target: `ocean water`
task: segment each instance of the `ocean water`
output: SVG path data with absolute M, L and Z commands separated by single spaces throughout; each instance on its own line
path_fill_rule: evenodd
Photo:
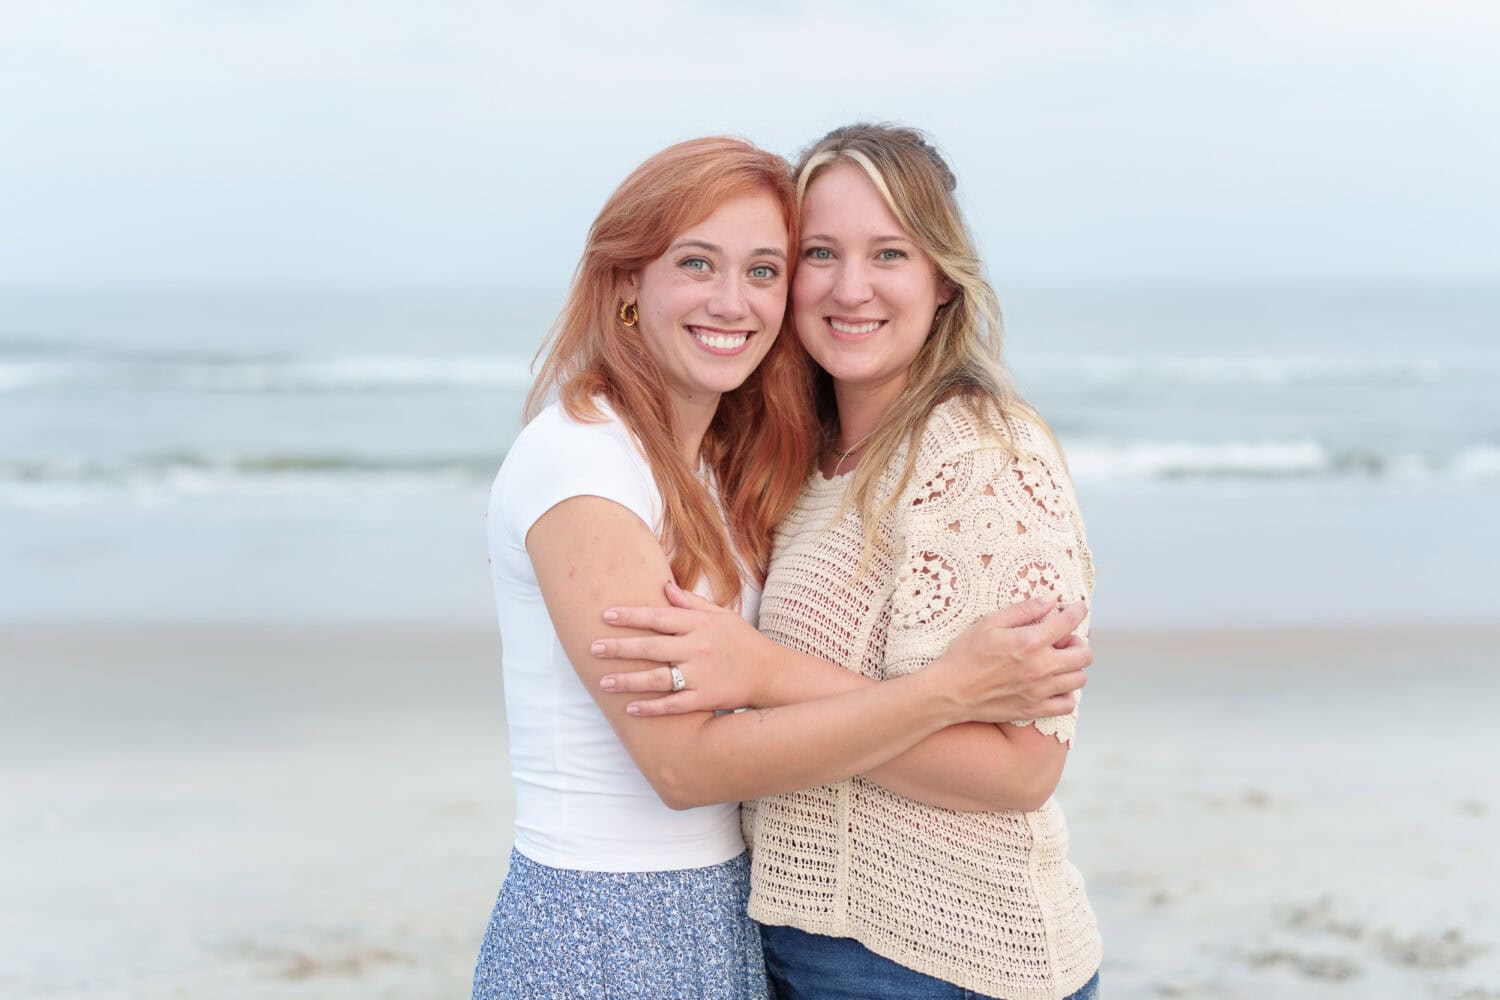
M 482 523 L 485 489 L 517 428 L 531 360 L 561 300 L 561 290 L 115 291 L 53 289 L 0 291 L 0 621 L 487 620 Z M 1404 607 L 1425 618 L 1500 619 L 1500 602 L 1484 592 L 1484 572 L 1500 553 L 1500 463 L 1500 286 L 1394 288 L 1304 285 L 1176 288 L 1004 289 L 1008 360 L 1024 391 L 1059 432 L 1079 488 L 1100 569 L 1100 612 L 1126 626 L 1301 621 L 1376 622 Z

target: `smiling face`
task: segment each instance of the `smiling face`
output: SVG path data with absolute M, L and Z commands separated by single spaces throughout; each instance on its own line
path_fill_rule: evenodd
M 639 311 L 639 331 L 646 348 L 662 371 L 678 415 L 712 413 L 721 394 L 742 385 L 771 348 L 784 318 L 787 297 L 788 231 L 777 201 L 768 193 L 754 192 L 727 199 L 708 217 L 673 237 L 666 252 L 627 280 L 622 294 L 627 301 L 635 301 Z
M 865 172 L 851 162 L 839 162 L 821 171 L 807 186 L 802 204 L 800 260 L 792 292 L 793 319 L 800 339 L 811 356 L 832 376 L 839 395 L 854 392 L 878 402 L 882 411 L 905 387 L 908 370 L 932 328 L 936 309 L 953 294 L 932 260 L 911 240 Z

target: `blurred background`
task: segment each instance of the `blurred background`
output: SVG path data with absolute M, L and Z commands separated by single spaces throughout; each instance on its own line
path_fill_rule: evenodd
M 1104 980 L 1125 996 L 1485 996 L 1495 993 L 1500 756 L 1485 713 L 1500 617 L 1491 570 L 1500 554 L 1500 98 L 1500 13 L 1486 3 L 892 3 L 632 4 L 295 0 L 82 0 L 8 8 L 0 22 L 0 680 L 0 893 L 16 957 L 0 958 L 0 993 L 28 996 L 461 996 L 510 843 L 504 732 L 483 520 L 487 484 L 517 429 L 531 361 L 559 307 L 589 224 L 615 183 L 656 149 L 696 134 L 737 133 L 786 156 L 852 119 L 922 127 L 946 154 L 1006 314 L 1007 361 L 1066 446 L 1098 565 L 1091 713 L 1061 794 L 1109 948 Z M 1379 892 L 1363 874 L 1415 858 Z

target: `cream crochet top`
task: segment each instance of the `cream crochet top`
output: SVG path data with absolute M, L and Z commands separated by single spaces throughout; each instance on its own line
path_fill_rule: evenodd
M 1053 799 L 1035 812 L 964 813 L 923 805 L 856 777 L 848 781 L 746 803 L 742 818 L 752 854 L 751 916 L 761 922 L 857 940 L 881 956 L 972 991 L 1013 1000 L 1056 1000 L 1079 990 L 1099 967 L 1102 946 L 1079 872 L 1066 860 L 1068 836 L 1063 814 Z M 760 613 L 759 628 L 778 643 L 878 679 L 905 674 L 930 664 L 959 632 L 981 615 L 1038 594 L 1074 601 L 1091 593 L 1092 569 L 1071 484 L 1050 435 L 1038 425 L 1016 425 L 1013 456 L 999 441 L 1003 426 L 986 437 L 958 401 L 935 407 L 921 439 L 915 472 L 892 512 L 881 521 L 867 573 L 852 581 L 863 553 L 863 523 L 854 509 L 832 522 L 852 475 L 827 480 L 816 470 L 778 531 Z M 1036 722 L 1038 729 L 1071 744 L 1077 713 Z M 897 475 L 887 471 L 883 496 L 888 497 Z

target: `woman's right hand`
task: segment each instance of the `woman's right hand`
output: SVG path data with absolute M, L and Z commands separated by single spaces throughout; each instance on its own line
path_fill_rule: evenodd
M 782 649 L 763 636 L 736 611 L 725 609 L 668 581 L 664 593 L 671 607 L 623 607 L 606 610 L 605 621 L 614 625 L 638 629 L 652 634 L 598 639 L 590 649 L 595 657 L 654 661 L 664 665 L 646 670 L 605 675 L 600 682 L 601 689 L 617 693 L 663 693 L 663 697 L 629 703 L 627 713 L 642 716 L 661 716 L 708 710 L 727 710 L 764 705 L 763 687 Z M 673 694 L 673 668 L 681 672 L 686 688 Z
M 965 718 L 971 721 L 998 722 L 1024 721 L 1069 714 L 1076 708 L 1078 693 L 1086 682 L 1085 670 L 1092 662 L 1092 652 L 1086 639 L 1073 634 L 1087 616 L 1087 605 L 1081 602 L 1063 606 L 1037 598 L 983 616 L 953 640 L 945 652 L 925 669 L 944 673 L 944 686 L 959 702 Z

